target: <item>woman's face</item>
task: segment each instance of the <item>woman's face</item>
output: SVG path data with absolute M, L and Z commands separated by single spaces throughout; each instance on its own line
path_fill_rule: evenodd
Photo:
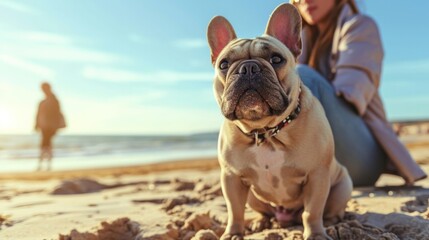
M 312 25 L 316 25 L 320 23 L 325 19 L 333 8 L 335 4 L 335 0 L 295 0 L 295 6 L 297 6 L 299 11 L 303 18 L 308 24 Z

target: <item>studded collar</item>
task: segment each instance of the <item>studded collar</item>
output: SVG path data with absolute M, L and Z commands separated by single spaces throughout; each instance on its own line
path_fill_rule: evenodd
M 297 118 L 301 110 L 300 102 L 301 88 L 300 86 L 299 91 L 298 102 L 296 107 L 292 113 L 290 114 L 278 124 L 274 127 L 268 128 L 270 127 L 266 127 L 261 129 L 256 129 L 248 133 L 244 133 L 248 136 L 254 139 L 254 143 L 258 146 L 262 144 L 267 138 L 272 137 L 278 134 L 281 129 Z

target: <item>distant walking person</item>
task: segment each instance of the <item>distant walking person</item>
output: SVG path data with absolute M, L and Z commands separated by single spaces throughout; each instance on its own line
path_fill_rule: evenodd
M 38 166 L 37 170 L 39 171 L 42 170 L 43 161 L 46 160 L 48 165 L 47 166 L 47 170 L 51 170 L 51 164 L 53 155 L 52 152 L 52 139 L 56 133 L 58 129 L 66 127 L 64 116 L 61 112 L 59 101 L 53 93 L 51 87 L 49 83 L 43 82 L 41 88 L 45 95 L 45 99 L 40 102 L 37 113 L 36 120 L 35 129 L 36 131 L 40 130 L 41 134 L 41 143 L 40 148 L 41 148 Z

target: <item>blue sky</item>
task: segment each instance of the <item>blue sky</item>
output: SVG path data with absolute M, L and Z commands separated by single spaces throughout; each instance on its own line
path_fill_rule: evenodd
M 252 38 L 263 33 L 269 15 L 276 6 L 285 1 L 199 1 L 195 0 L 169 1 L 142 0 L 124 1 L 85 0 L 65 1 L 35 0 L 30 1 L 0 0 L 0 133 L 32 133 L 37 104 L 43 97 L 38 87 L 43 80 L 49 81 L 61 102 L 68 124 L 65 134 L 183 134 L 218 130 L 223 118 L 213 97 L 212 86 L 213 71 L 205 36 L 207 24 L 214 15 L 222 15 L 228 18 L 233 25 L 239 37 Z M 421 21 L 429 8 L 429 2 L 406 4 L 402 0 L 384 1 L 358 1 L 362 11 L 376 19 L 380 29 L 386 54 L 381 89 L 389 119 L 406 119 L 429 118 L 429 57 L 427 21 Z

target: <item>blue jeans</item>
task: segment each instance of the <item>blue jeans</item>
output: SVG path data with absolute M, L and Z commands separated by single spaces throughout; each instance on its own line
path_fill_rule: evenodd
M 373 136 L 369 129 L 352 105 L 345 101 L 343 98 L 336 95 L 332 85 L 321 75 L 317 71 L 306 65 L 298 65 L 297 70 L 303 82 L 311 91 L 316 98 L 321 102 L 333 133 L 335 144 L 335 154 L 337 159 L 342 165 L 346 167 L 352 179 L 354 186 L 373 186 L 383 171 L 386 165 L 387 157 L 384 151 Z

